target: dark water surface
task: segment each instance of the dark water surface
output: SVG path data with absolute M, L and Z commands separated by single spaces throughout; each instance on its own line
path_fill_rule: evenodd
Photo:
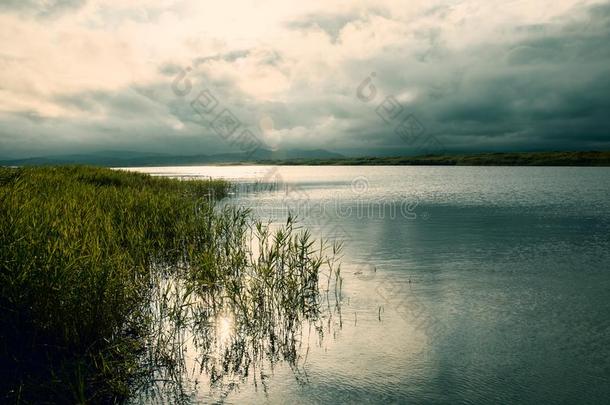
M 225 403 L 608 403 L 610 390 L 610 168 L 435 167 L 297 167 L 229 166 L 145 168 L 139 170 L 159 175 L 189 178 L 223 177 L 243 184 L 229 203 L 252 207 L 257 216 L 277 222 L 284 221 L 289 209 L 317 236 L 344 239 L 342 319 L 321 343 L 313 339 L 302 368 L 307 377 L 296 379 L 292 369 L 279 363 L 268 375 L 264 387 L 245 381 L 225 397 Z M 206 403 L 215 395 L 205 383 L 200 385 L 195 399 Z

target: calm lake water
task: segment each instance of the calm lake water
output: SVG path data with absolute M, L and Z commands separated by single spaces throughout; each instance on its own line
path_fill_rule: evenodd
M 431 167 L 319 167 L 219 166 L 144 168 L 138 170 L 156 175 L 190 178 L 223 177 L 241 184 L 229 203 L 251 207 L 257 216 L 278 223 L 285 221 L 289 209 L 317 236 L 344 240 L 341 321 L 335 316 L 323 340 L 312 338 L 298 377 L 289 366 L 278 362 L 259 385 L 247 378 L 222 398 L 228 403 L 606 403 L 610 395 L 610 168 Z M 196 401 L 207 402 L 221 398 L 208 385 L 200 384 L 193 395 Z

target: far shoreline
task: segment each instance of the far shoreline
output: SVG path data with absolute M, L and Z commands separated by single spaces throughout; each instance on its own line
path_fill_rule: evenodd
M 35 158 L 9 161 L 0 161 L 0 166 L 41 166 L 74 165 L 91 165 L 116 168 L 145 167 L 234 166 L 259 165 L 290 166 L 512 166 L 535 167 L 610 167 L 610 151 L 576 151 L 564 152 L 553 151 L 549 152 L 503 152 L 459 154 L 432 154 L 416 156 L 402 156 L 380 157 L 371 156 L 357 157 L 270 159 L 263 160 L 259 159 L 249 160 L 245 155 L 243 159 L 222 161 L 214 160 L 207 160 L 199 156 L 175 156 L 141 159 L 137 158 L 113 159 L 106 161 L 89 162 L 86 158 L 82 160 L 40 159 Z
M 237 164 L 276 165 L 283 165 L 290 166 L 303 165 L 318 166 L 322 165 L 335 166 L 561 166 L 602 167 L 610 167 L 610 151 L 592 151 L 590 152 L 526 152 L 508 153 L 504 152 L 494 153 L 413 156 L 379 157 L 338 158 L 326 159 L 297 159 L 257 161 L 248 163 L 242 162 Z

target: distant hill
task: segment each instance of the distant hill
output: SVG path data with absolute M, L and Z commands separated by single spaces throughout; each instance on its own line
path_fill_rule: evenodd
M 0 160 L 0 166 L 83 164 L 112 167 L 165 166 L 220 164 L 259 164 L 288 165 L 446 165 L 469 166 L 610 166 L 610 151 L 570 152 L 539 152 L 493 153 L 442 155 L 380 157 L 348 157 L 321 149 L 315 150 L 297 150 L 273 151 L 259 148 L 254 154 L 232 153 L 205 155 L 176 155 L 153 153 L 144 153 L 124 151 L 104 151 L 88 154 L 80 154 L 40 157 L 24 159 Z
M 361 157 L 349 158 L 313 159 L 261 160 L 255 163 L 262 164 L 303 165 L 440 165 L 463 166 L 610 166 L 610 151 L 591 151 L 587 152 L 533 152 L 499 153 L 463 154 L 449 155 L 404 156 L 392 157 Z
M 273 151 L 265 149 L 258 149 L 253 154 L 243 153 L 230 153 L 206 155 L 202 154 L 194 155 L 177 155 L 154 153 L 146 153 L 127 151 L 103 151 L 85 154 L 77 154 L 46 156 L 18 159 L 0 160 L 0 165 L 9 166 L 80 164 L 85 164 L 112 167 L 128 167 L 147 166 L 188 165 L 232 163 L 248 162 L 266 160 L 320 159 L 340 159 L 345 157 L 340 154 L 320 149 L 314 150 L 307 150 L 297 149 Z

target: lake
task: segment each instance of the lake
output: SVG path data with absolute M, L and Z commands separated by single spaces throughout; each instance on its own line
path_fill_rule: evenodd
M 221 166 L 137 168 L 154 175 L 188 178 L 223 177 L 239 184 L 234 195 L 222 202 L 250 207 L 257 216 L 276 224 L 284 222 L 290 210 L 318 237 L 343 240 L 341 316 L 329 315 L 329 327 L 323 338 L 305 336 L 309 342 L 298 371 L 279 361 L 256 385 L 250 377 L 221 393 L 204 383 L 192 387 L 194 401 L 222 400 L 232 403 L 603 403 L 610 397 L 610 168 L 506 167 Z

